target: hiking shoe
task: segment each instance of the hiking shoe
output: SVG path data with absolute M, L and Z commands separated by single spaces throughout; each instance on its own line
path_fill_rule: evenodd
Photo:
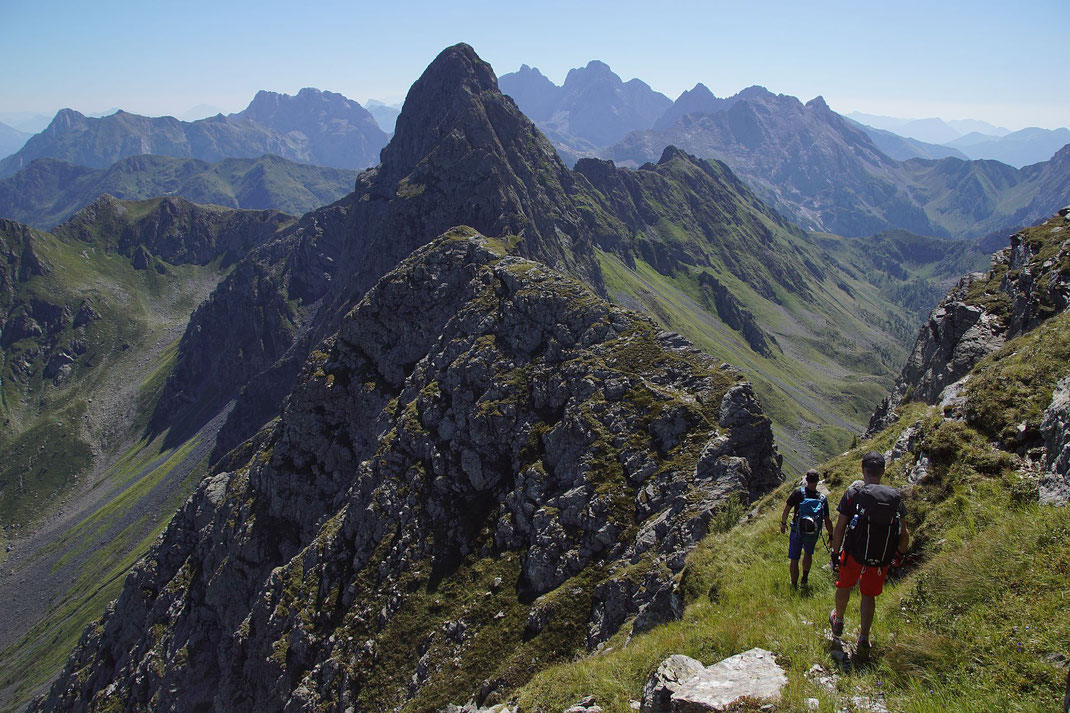
M 829 622 L 833 635 L 838 638 L 842 635 L 844 624 L 843 619 L 836 617 L 835 610 L 832 610 L 829 615 Z
M 871 648 L 871 644 L 868 637 L 859 636 L 856 643 L 856 656 L 861 659 L 868 658 Z

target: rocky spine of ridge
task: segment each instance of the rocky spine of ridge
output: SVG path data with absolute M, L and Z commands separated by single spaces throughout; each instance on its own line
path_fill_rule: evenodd
M 273 247 L 250 256 L 194 317 L 182 343 L 179 365 L 158 407 L 156 423 L 161 424 L 178 410 L 213 413 L 241 393 L 235 410 L 220 437 L 217 457 L 247 438 L 276 413 L 311 345 L 336 328 L 339 320 L 373 283 L 414 250 L 456 224 L 468 224 L 486 234 L 513 234 L 521 237 L 511 249 L 516 253 L 568 271 L 601 291 L 601 273 L 582 217 L 572 203 L 578 182 L 538 130 L 498 88 L 492 68 L 464 44 L 444 49 L 411 88 L 390 143 L 382 152 L 382 164 L 360 175 L 354 193 L 335 204 L 308 214 Z M 234 324 L 233 314 L 257 315 L 246 324 Z M 206 375 L 227 375 L 225 382 Z
M 144 270 L 155 256 L 173 265 L 190 264 L 205 265 L 221 257 L 225 263 L 233 263 L 254 247 L 266 243 L 277 232 L 294 219 L 278 211 L 248 211 L 197 205 L 176 196 L 139 202 L 122 201 L 105 193 L 53 231 L 59 236 L 101 246 L 132 258 L 136 267 Z
M 507 255 L 504 243 L 459 228 L 418 251 L 378 283 L 309 358 L 284 413 L 243 466 L 205 480 L 127 581 L 116 606 L 88 630 L 38 711 L 123 709 L 263 711 L 388 710 L 407 704 L 428 709 L 499 696 L 528 679 L 534 670 L 602 643 L 630 621 L 633 632 L 679 615 L 683 604 L 677 589 L 686 555 L 732 498 L 745 503 L 782 480 L 769 422 L 737 371 L 715 362 L 644 318 L 602 301 L 578 283 L 540 265 Z

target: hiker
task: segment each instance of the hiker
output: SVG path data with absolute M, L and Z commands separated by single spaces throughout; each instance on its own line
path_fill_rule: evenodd
M 792 588 L 797 588 L 799 579 L 799 559 L 802 554 L 802 586 L 808 586 L 808 575 L 811 568 L 812 557 L 823 524 L 831 540 L 833 529 L 827 498 L 816 489 L 820 475 L 817 470 L 811 469 L 805 475 L 805 486 L 794 490 L 788 498 L 782 513 L 780 529 L 782 535 L 788 529 L 787 518 L 789 510 L 794 508 L 795 512 L 790 528 L 788 556 L 790 562 L 789 567 Z
M 905 509 L 900 491 L 880 483 L 885 469 L 884 455 L 871 450 L 862 457 L 861 466 L 863 480 L 854 482 L 844 494 L 838 506 L 838 517 L 832 541 L 832 567 L 839 572 L 834 608 L 828 617 L 833 634 L 838 639 L 843 631 L 844 617 L 853 587 L 858 583 L 861 595 L 860 612 L 860 630 L 856 652 L 862 656 L 868 654 L 870 645 L 869 636 L 875 609 L 875 597 L 881 594 L 889 566 L 898 566 L 909 543 L 909 534 L 904 520 Z

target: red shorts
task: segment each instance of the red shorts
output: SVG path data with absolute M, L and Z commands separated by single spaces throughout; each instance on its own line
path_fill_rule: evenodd
M 839 578 L 836 583 L 836 587 L 850 589 L 861 579 L 860 588 L 861 594 L 875 597 L 881 594 L 889 567 L 865 567 L 858 562 L 850 555 L 844 552 L 841 556 L 841 563 L 839 571 Z

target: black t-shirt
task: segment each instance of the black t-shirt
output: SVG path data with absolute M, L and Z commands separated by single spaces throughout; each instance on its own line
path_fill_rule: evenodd
M 866 484 L 861 480 L 855 480 L 844 493 L 837 508 L 837 512 L 849 517 L 854 514 L 854 508 L 852 501 L 859 491 Z M 900 499 L 899 510 L 899 514 L 905 517 L 905 504 Z
M 787 505 L 795 510 L 793 517 L 797 517 L 799 506 L 804 498 L 803 493 L 803 489 L 797 488 L 792 492 L 787 501 Z M 807 498 L 823 498 L 821 517 L 824 518 L 829 516 L 829 506 L 827 501 L 818 490 L 807 487 L 805 489 Z

